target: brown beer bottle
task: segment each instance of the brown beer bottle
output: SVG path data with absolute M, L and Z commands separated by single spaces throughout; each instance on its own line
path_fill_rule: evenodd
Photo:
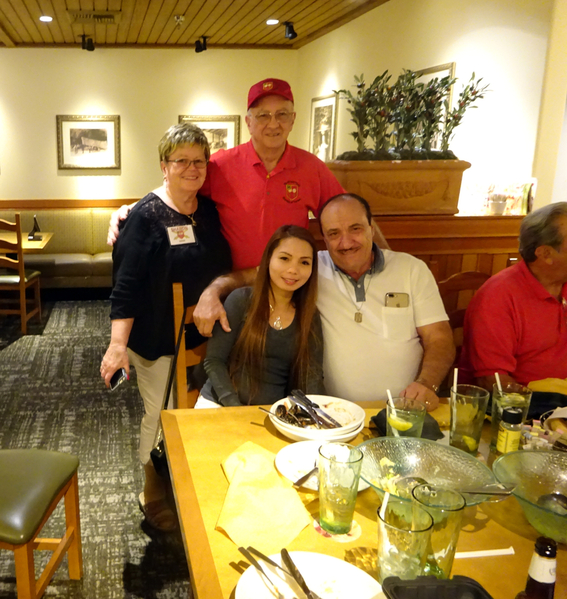
M 516 599 L 553 599 L 556 576 L 556 556 L 557 546 L 554 540 L 544 537 L 540 537 L 536 540 L 535 549 L 531 561 L 528 573 L 528 577 L 525 590 L 516 595 Z

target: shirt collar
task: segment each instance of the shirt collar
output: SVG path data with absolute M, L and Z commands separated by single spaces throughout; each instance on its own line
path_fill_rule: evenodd
M 363 276 L 369 275 L 378 274 L 384 270 L 385 264 L 385 260 L 384 255 L 381 249 L 373 242 L 373 260 L 369 268 Z M 343 272 L 333 261 L 334 270 L 340 274 L 341 273 L 345 274 L 351 281 L 355 281 L 348 274 Z
M 539 299 L 545 300 L 549 298 L 557 301 L 545 288 L 538 280 L 529 268 L 526 262 L 522 260 L 517 266 L 522 274 L 526 283 L 531 289 L 535 296 Z M 567 284 L 564 284 L 562 290 L 562 296 L 567 299 Z
M 296 162 L 290 144 L 286 141 L 286 147 L 282 156 L 271 174 L 273 174 L 285 169 L 296 168 Z M 264 166 L 254 147 L 252 140 L 247 143 L 248 159 L 253 166 L 257 166 L 259 165 Z

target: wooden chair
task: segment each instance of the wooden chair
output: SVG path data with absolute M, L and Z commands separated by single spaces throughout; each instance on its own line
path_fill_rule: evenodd
M 466 309 L 475 292 L 491 277 L 488 274 L 476 271 L 467 271 L 457 273 L 438 283 L 439 291 L 445 307 L 453 333 L 457 353 L 456 360 L 458 361 L 463 341 L 463 328 Z
M 21 319 L 21 330 L 23 334 L 27 334 L 27 321 L 37 314 L 41 323 L 40 275 L 39 271 L 25 269 L 23 256 L 20 214 L 15 213 L 15 223 L 0 219 L 0 231 L 6 231 L 15 236 L 15 241 L 0 238 L 0 291 L 18 292 L 19 298 L 11 298 L 3 299 L 1 303 L 12 307 L 6 308 L 0 308 L 0 314 L 19 314 Z M 26 292 L 30 286 L 33 290 L 33 299 L 27 299 Z M 3 254 L 14 254 L 17 258 L 11 258 Z M 32 304 L 32 309 L 28 312 L 27 307 L 28 303 Z
M 79 461 L 77 457 L 66 453 L 34 449 L 9 449 L 0 451 L 0 549 L 13 550 L 15 558 L 17 599 L 39 599 L 44 593 L 63 558 L 67 553 L 69 577 L 74 580 L 79 580 L 83 573 L 77 472 Z M 65 506 L 65 534 L 60 538 L 38 538 L 39 534 L 63 497 Z M 51 550 L 53 554 L 36 582 L 34 566 L 34 550 Z
M 200 389 L 196 388 L 188 389 L 187 372 L 188 367 L 197 365 L 203 361 L 206 355 L 206 342 L 192 349 L 185 349 L 185 331 L 182 338 L 176 368 L 177 404 L 177 408 L 193 408 L 198 398 Z M 183 294 L 182 283 L 173 283 L 173 290 L 174 312 L 174 328 L 176 337 L 179 330 L 184 309 Z M 192 306 L 187 309 L 185 321 L 186 325 L 193 323 L 193 313 L 196 306 Z

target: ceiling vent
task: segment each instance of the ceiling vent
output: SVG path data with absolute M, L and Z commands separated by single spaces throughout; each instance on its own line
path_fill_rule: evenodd
M 121 11 L 85 11 L 67 10 L 72 24 L 100 24 L 104 25 L 117 24 L 120 22 L 121 15 Z

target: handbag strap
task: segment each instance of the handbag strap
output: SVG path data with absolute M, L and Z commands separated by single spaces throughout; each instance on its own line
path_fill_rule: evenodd
M 175 350 L 173 358 L 171 362 L 170 367 L 165 393 L 162 406 L 162 410 L 166 409 L 167 403 L 171 390 L 173 383 L 174 376 L 181 343 L 183 336 L 185 325 L 185 321 L 188 307 L 185 305 L 183 313 L 177 338 Z

